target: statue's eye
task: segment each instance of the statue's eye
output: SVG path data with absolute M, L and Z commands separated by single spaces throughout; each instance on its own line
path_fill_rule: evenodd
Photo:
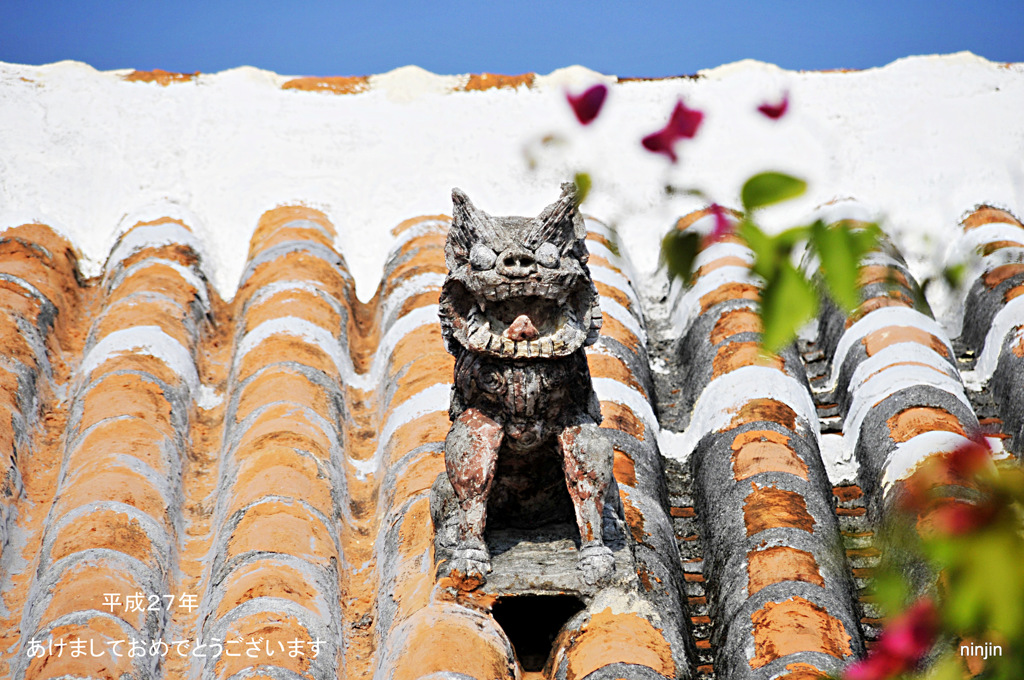
M 497 256 L 493 250 L 481 244 L 474 244 L 470 253 L 470 262 L 474 270 L 486 270 L 490 269 L 494 266 Z
M 560 254 L 556 246 L 550 242 L 546 242 L 539 246 L 535 252 L 535 256 L 538 263 L 547 268 L 554 268 L 558 266 L 560 259 Z

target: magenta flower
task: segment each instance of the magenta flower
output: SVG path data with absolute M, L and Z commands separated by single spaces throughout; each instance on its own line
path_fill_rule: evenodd
M 902 666 L 898 661 L 887 656 L 873 653 L 866 658 L 847 668 L 841 680 L 885 680 L 894 679 L 902 670 Z
M 758 111 L 767 117 L 773 120 L 778 120 L 787 112 L 789 103 L 789 97 L 788 92 L 783 95 L 782 100 L 775 104 L 766 102 L 758 107 Z
M 929 518 L 936 528 L 948 535 L 955 536 L 973 532 L 988 524 L 995 517 L 996 509 L 992 504 L 983 502 L 977 505 L 969 503 L 956 501 L 950 501 L 933 510 Z
M 608 93 L 608 88 L 603 84 L 596 84 L 577 96 L 567 92 L 566 97 L 576 117 L 582 125 L 588 125 L 597 117 Z
M 715 216 L 715 224 L 710 237 L 711 242 L 716 242 L 728 235 L 732 233 L 734 225 L 733 221 L 729 219 L 726 209 L 716 203 L 712 203 L 709 207 L 709 211 Z
M 703 119 L 704 115 L 702 111 L 688 108 L 680 99 L 676 105 L 666 126 L 660 130 L 643 137 L 642 144 L 645 148 L 654 153 L 665 153 L 674 164 L 678 159 L 674 148 L 677 141 L 681 139 L 690 139 L 694 137 Z
M 901 508 L 908 512 L 921 514 L 927 512 L 932 513 L 933 525 L 941 531 L 954 535 L 967 532 L 988 522 L 995 513 L 995 509 L 990 503 L 982 503 L 977 506 L 968 504 L 956 503 L 947 507 L 937 507 L 934 490 L 950 483 L 950 478 L 962 484 L 971 485 L 979 474 L 992 466 L 991 447 L 987 439 L 980 432 L 972 435 L 971 441 L 964 443 L 951 452 L 935 456 L 908 478 L 905 485 L 905 492 L 900 501 Z
M 866 658 L 850 666 L 843 675 L 843 680 L 889 680 L 915 668 L 934 643 L 939 631 L 939 614 L 934 604 L 929 598 L 921 598 L 912 606 L 889 623 L 883 631 L 877 645 Z
M 961 445 L 947 456 L 945 461 L 954 474 L 964 479 L 969 479 L 980 472 L 991 463 L 991 446 L 982 434 L 976 432 L 971 438 L 971 442 Z

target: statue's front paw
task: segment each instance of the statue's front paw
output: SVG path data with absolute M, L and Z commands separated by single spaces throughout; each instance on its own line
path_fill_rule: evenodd
M 460 548 L 453 551 L 451 559 L 451 569 L 449 575 L 460 590 L 469 591 L 474 589 L 485 583 L 487 573 L 491 571 L 490 557 L 487 551 L 475 548 Z
M 604 545 L 585 546 L 580 553 L 578 561 L 578 568 L 582 571 L 584 580 L 587 584 L 594 585 L 610 576 L 615 571 L 614 556 L 610 548 Z

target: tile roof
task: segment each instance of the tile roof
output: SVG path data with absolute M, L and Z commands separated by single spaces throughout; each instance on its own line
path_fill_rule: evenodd
M 547 675 L 561 679 L 631 677 L 810 678 L 838 670 L 876 635 L 874 611 L 857 596 L 878 557 L 870 535 L 911 470 L 927 458 L 955 446 L 979 427 L 1018 454 L 1022 432 L 1021 387 L 1024 226 L 1007 212 L 983 206 L 964 220 L 958 248 L 982 252 L 955 340 L 914 304 L 916 283 L 896 249 L 888 244 L 861 262 L 862 304 L 848 317 L 831 307 L 820 316 L 817 335 L 766 364 L 757 355 L 760 283 L 749 271 L 752 254 L 736 236 L 702 248 L 693 280 L 669 292 L 667 330 L 648 326 L 611 230 L 588 218 L 590 261 L 605 318 L 600 340 L 587 354 L 611 442 L 624 532 L 619 563 L 630 567 L 611 587 L 589 591 L 503 569 L 500 555 L 488 585 L 464 594 L 436 575 L 430 488 L 441 472 L 453 359 L 444 351 L 437 315 L 447 217 L 422 217 L 399 224 L 377 297 L 360 303 L 330 222 L 315 209 L 292 205 L 268 211 L 254 230 L 238 292 L 228 304 L 208 285 L 189 225 L 167 218 L 137 224 L 118 239 L 99 278 L 81 277 L 73 244 L 38 223 L 7 229 L 0 240 L 4 478 L 2 508 L 3 673 L 15 678 L 96 677 L 336 678 L 504 677 L 537 675 L 550 648 Z M 833 487 L 822 454 L 823 431 L 858 465 L 857 483 Z M 676 228 L 706 232 L 714 220 L 703 210 L 681 219 Z M 132 639 L 147 651 L 129 656 Z
M 365 228 L 440 208 L 434 195 L 455 176 L 479 180 L 484 197 L 519 196 L 538 184 L 538 176 L 522 172 L 519 141 L 551 121 L 552 96 L 564 109 L 564 87 L 613 78 L 571 69 L 555 74 L 436 76 L 412 67 L 377 76 L 288 78 L 246 68 L 215 75 L 144 72 L 98 74 L 74 63 L 31 68 L 0 64 L 8 99 L 0 98 L 0 134 L 12 149 L 0 172 L 6 230 L 0 233 L 0 476 L 0 676 L 16 678 L 372 678 L 612 680 L 616 678 L 807 680 L 838 671 L 877 639 L 880 615 L 864 588 L 882 558 L 875 535 L 914 468 L 982 431 L 1002 456 L 1019 457 L 1024 446 L 1024 225 L 1006 209 L 981 205 L 956 224 L 957 202 L 1015 197 L 1014 173 L 990 172 L 1018 132 L 993 105 L 976 126 L 999 131 L 966 151 L 953 134 L 936 143 L 969 182 L 893 162 L 886 133 L 913 147 L 937 136 L 935 120 L 896 130 L 937 101 L 955 110 L 942 121 L 954 127 L 980 111 L 967 94 L 990 84 L 1002 102 L 1020 92 L 1020 64 L 1006 75 L 968 55 L 903 61 L 862 75 L 790 74 L 808 123 L 762 129 L 750 78 L 777 84 L 775 70 L 753 63 L 726 66 L 691 80 L 621 81 L 607 114 L 634 143 L 654 100 L 748 95 L 750 122 L 732 105 L 689 151 L 684 168 L 721 193 L 744 163 L 710 148 L 727 132 L 741 146 L 788 159 L 813 128 L 867 173 L 824 173 L 809 153 L 816 202 L 840 190 L 868 196 L 891 214 L 894 238 L 907 247 L 908 214 L 952 234 L 951 256 L 970 256 L 965 288 L 933 319 L 912 273 L 922 254 L 884 243 L 860 264 L 861 303 L 849 316 L 828 305 L 800 341 L 769 362 L 759 356 L 761 280 L 751 273 L 752 253 L 736 235 L 702 246 L 692 280 L 669 282 L 655 263 L 658 237 L 672 224 L 653 221 L 661 198 L 643 193 L 664 168 L 627 159 L 611 136 L 576 137 L 616 172 L 597 179 L 588 204 L 614 211 L 626 192 L 642 220 L 619 216 L 616 230 L 588 217 L 589 262 L 604 318 L 600 337 L 587 356 L 613 456 L 619 502 L 604 524 L 618 567 L 610 583 L 590 587 L 577 576 L 572 536 L 558 523 L 534 533 L 490 527 L 494 568 L 485 586 L 464 594 L 442 574 L 451 546 L 435 524 L 430 492 L 443 468 L 453 358 L 444 350 L 437 313 L 449 217 L 434 214 L 405 220 L 385 235 Z M 163 212 L 125 220 L 117 242 L 99 244 L 126 202 L 143 205 L 158 197 Z M 866 97 L 924 74 L 918 100 Z M 715 222 L 706 209 L 680 218 L 674 228 L 707 234 Z M 828 221 L 857 220 L 858 212 L 841 200 L 826 208 Z M 954 500 L 971 496 L 962 479 L 946 479 L 939 490 Z M 113 106 L 72 111 L 82 95 L 108 97 Z M 367 302 L 356 286 L 377 285 L 378 259 L 390 245 L 376 295 Z M 54 209 L 53 229 L 31 218 L 45 207 Z M 292 172 L 236 172 L 270 163 Z M 253 227 L 247 251 L 233 241 Z M 196 218 L 167 197 L 195 206 Z

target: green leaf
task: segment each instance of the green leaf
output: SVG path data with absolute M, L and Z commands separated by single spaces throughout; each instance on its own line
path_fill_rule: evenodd
M 787 260 L 778 261 L 775 276 L 767 280 L 762 293 L 762 314 L 763 326 L 762 347 L 769 352 L 776 352 L 794 340 L 797 330 L 817 314 L 819 303 L 818 294 L 813 285 Z
M 929 668 L 924 676 L 924 680 L 963 680 L 964 676 L 964 672 L 959 662 L 953 653 L 947 652 L 932 666 Z
M 700 246 L 701 238 L 698 233 L 691 231 L 682 231 L 673 228 L 662 238 L 661 255 L 661 262 L 666 265 L 670 278 L 679 277 L 688 282 L 692 274 L 692 268 Z
M 798 226 L 786 230 L 776 235 L 774 238 L 780 246 L 785 248 L 787 252 L 787 256 L 790 251 L 801 241 L 807 240 L 810 235 L 810 228 L 805 226 Z
M 871 592 L 877 600 L 878 604 L 888 616 L 906 608 L 912 598 L 910 587 L 900 570 L 892 568 L 877 570 L 871 582 Z
M 762 317 L 764 328 L 762 339 L 762 348 L 773 353 L 793 340 L 797 330 L 817 313 L 819 301 L 817 291 L 790 262 L 790 255 L 796 244 L 806 238 L 809 232 L 807 227 L 794 227 L 773 237 L 766 234 L 749 218 L 744 218 L 737 229 L 738 235 L 744 239 L 755 255 L 752 272 L 763 278 L 765 283 L 762 293 Z
M 574 177 L 574 182 L 577 189 L 577 205 L 582 204 L 591 190 L 592 182 L 590 175 L 587 173 L 576 173 Z
M 772 278 L 777 267 L 778 258 L 776 241 L 762 231 L 757 225 L 747 218 L 744 218 L 736 229 L 737 233 L 747 244 L 754 253 L 755 259 L 752 270 L 756 274 L 766 279 Z
M 773 237 L 766 234 L 752 221 L 745 218 L 740 224 L 737 230 L 738 235 L 745 240 L 755 255 L 752 271 L 766 280 L 772 279 L 781 262 L 788 260 L 793 249 L 798 242 L 807 238 L 808 231 L 807 227 L 798 227 L 787 230 Z
M 967 271 L 967 266 L 963 263 L 959 263 L 948 266 L 943 269 L 943 276 L 947 283 L 952 288 L 960 288 Z
M 926 292 L 931 285 L 937 280 L 932 277 L 927 277 L 913 290 L 914 300 L 914 308 L 928 315 L 932 315 L 932 311 L 926 296 Z
M 857 228 L 844 224 L 829 227 L 819 220 L 810 227 L 810 246 L 818 256 L 821 264 L 821 272 L 830 295 L 837 304 L 847 312 L 851 311 L 861 302 L 857 282 L 860 260 L 877 245 L 877 228 L 873 224 L 868 228 Z
M 990 630 L 1012 640 L 1024 632 L 1024 609 L 1020 604 L 1024 595 L 1024 586 L 1019 567 L 1024 557 L 1021 539 L 1014 526 L 1008 530 L 1004 527 L 933 541 L 925 542 L 929 553 L 939 566 L 944 566 L 948 585 L 946 601 L 943 608 L 944 616 L 958 632 L 975 634 Z
M 755 175 L 746 181 L 742 189 L 741 196 L 744 209 L 748 213 L 761 207 L 791 199 L 801 195 L 805 192 L 807 185 L 805 181 L 779 172 L 766 172 Z

